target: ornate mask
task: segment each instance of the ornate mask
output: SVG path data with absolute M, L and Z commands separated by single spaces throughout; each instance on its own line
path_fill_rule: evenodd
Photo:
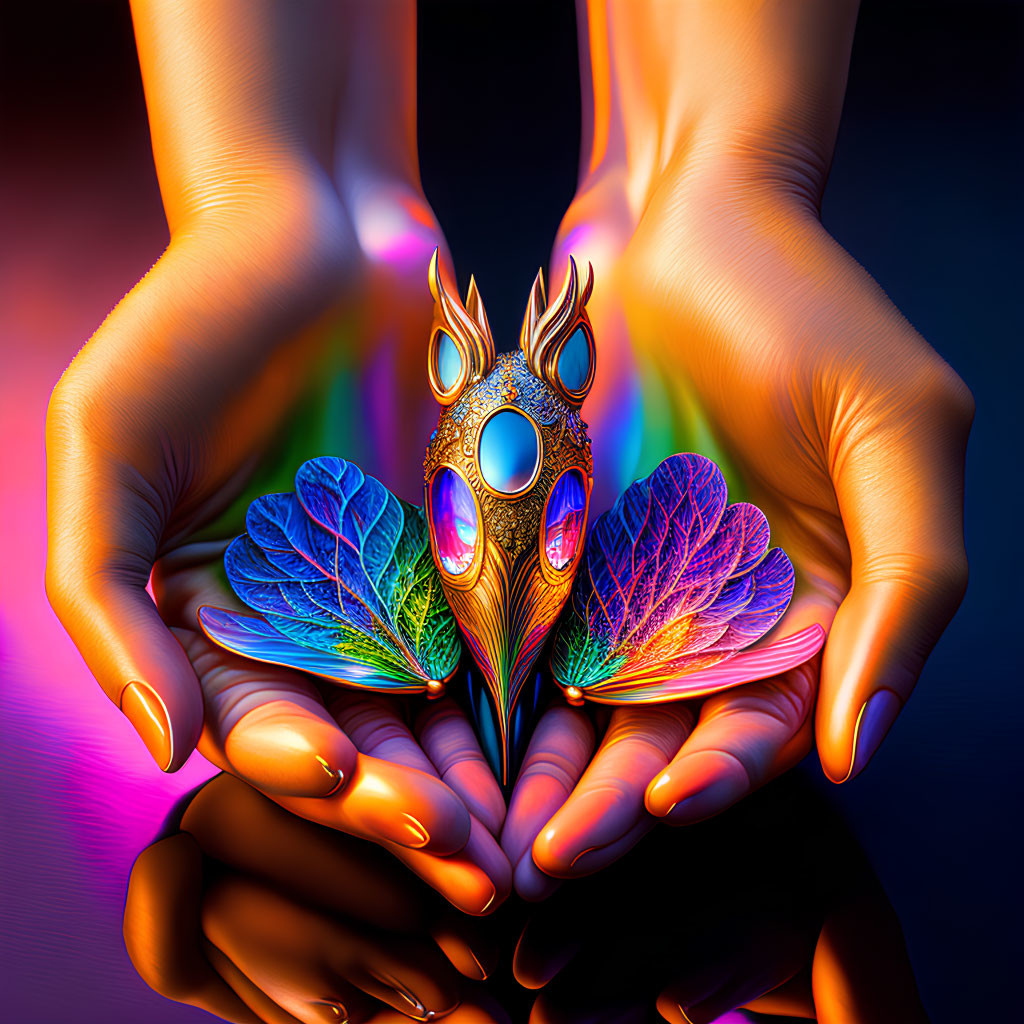
M 443 408 L 424 459 L 427 520 L 433 554 L 445 594 L 492 700 L 502 782 L 509 778 L 519 697 L 569 594 L 582 551 L 592 479 L 590 443 L 580 409 L 595 376 L 595 353 L 592 329 L 585 309 L 593 283 L 590 267 L 583 283 L 572 258 L 560 292 L 547 304 L 542 271 L 538 273 L 526 308 L 517 351 L 496 356 L 487 316 L 473 279 L 464 305 L 444 287 L 436 252 L 428 273 L 436 310 L 428 350 L 428 374 L 432 391 Z M 485 709 L 474 708 L 482 732 L 486 732 Z

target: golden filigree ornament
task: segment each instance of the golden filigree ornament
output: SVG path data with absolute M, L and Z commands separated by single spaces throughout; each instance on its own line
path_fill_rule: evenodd
M 264 495 L 249 506 L 245 533 L 225 553 L 225 571 L 234 591 L 257 615 L 207 607 L 199 611 L 200 624 L 211 639 L 237 654 L 309 672 L 344 685 L 387 693 L 440 696 L 459 667 L 464 641 L 476 666 L 467 683 L 471 714 L 483 748 L 502 783 L 511 783 L 542 693 L 542 671 L 547 671 L 571 703 L 651 703 L 696 698 L 786 671 L 814 656 L 825 636 L 818 624 L 769 643 L 757 644 L 781 618 L 793 594 L 795 573 L 784 551 L 770 548 L 766 517 L 751 503 L 728 504 L 725 480 L 715 463 L 699 454 L 675 454 L 625 491 L 584 538 L 592 483 L 591 445 L 579 411 L 595 378 L 595 345 L 586 306 L 593 284 L 592 270 L 582 280 L 572 258 L 559 293 L 548 303 L 541 272 L 530 293 L 517 352 L 497 354 L 479 290 L 471 278 L 464 305 L 443 280 L 436 251 L 427 274 L 435 303 L 426 374 L 441 411 L 424 459 L 425 510 L 409 505 L 350 462 L 327 455 L 300 466 L 293 493 Z M 550 638 L 550 661 L 536 661 Z
M 594 379 L 594 335 L 585 309 L 593 281 L 590 268 L 583 284 L 572 258 L 560 293 L 547 305 L 542 271 L 538 272 L 525 314 L 518 351 L 496 355 L 484 307 L 473 279 L 464 305 L 444 287 L 436 252 L 428 273 L 436 310 L 428 350 L 428 375 L 433 392 L 443 408 L 424 460 L 427 516 L 436 566 L 449 604 L 490 695 L 498 773 L 507 782 L 524 712 L 531 710 L 519 701 L 539 654 L 570 593 L 583 542 L 592 478 L 590 443 L 579 409 Z M 490 716 L 474 693 L 477 723 Z

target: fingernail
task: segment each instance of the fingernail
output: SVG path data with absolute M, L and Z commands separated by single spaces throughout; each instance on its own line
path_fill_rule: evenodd
M 677 804 L 673 803 L 666 806 L 660 806 L 664 799 L 663 793 L 660 801 L 658 798 L 659 791 L 663 791 L 671 782 L 671 776 L 667 773 L 663 773 L 650 788 L 648 800 L 648 806 L 651 813 L 658 817 L 662 817 L 668 814 Z
M 442 1010 L 427 1010 L 421 1000 L 396 978 L 384 971 L 370 971 L 371 975 L 394 992 L 399 998 L 403 1006 L 398 1007 L 402 1013 L 414 1020 L 421 1021 L 432 1021 L 440 1019 L 454 1011 L 460 1004 L 458 1000 L 451 1006 Z
M 345 778 L 344 773 L 339 769 L 333 768 L 324 758 L 319 755 L 315 755 L 315 759 L 322 769 L 328 778 L 333 784 L 325 796 L 331 796 L 344 784 Z
M 399 812 L 398 819 L 400 836 L 396 836 L 396 841 L 408 847 L 421 848 L 429 842 L 430 837 L 428 832 L 420 821 L 406 812 Z
M 494 902 L 496 897 L 496 890 L 492 883 L 489 887 L 489 894 L 481 906 L 478 912 L 480 914 L 485 914 Z
M 487 979 L 488 973 L 478 956 L 470 948 L 469 954 L 475 967 L 475 971 L 478 975 L 478 980 L 483 981 Z
M 857 776 L 866 766 L 882 742 L 902 708 L 902 702 L 898 696 L 890 690 L 882 689 L 871 696 L 860 710 L 854 732 L 854 750 L 850 770 L 845 781 Z
M 337 726 L 281 708 L 281 701 L 272 701 L 250 710 L 232 727 L 225 740 L 225 754 L 236 772 L 266 793 L 322 798 L 334 794 L 345 782 L 345 773 L 334 765 Z
M 534 864 L 531 851 L 527 850 L 514 869 L 513 876 L 514 886 L 520 897 L 528 902 L 539 902 L 547 898 L 561 885 L 561 881 L 545 874 Z
M 731 777 L 726 777 L 715 781 L 671 805 L 660 817 L 665 818 L 671 817 L 671 824 L 675 825 L 692 824 L 714 816 L 729 807 L 748 791 L 749 786 Z
M 343 1004 L 336 1001 L 328 1001 L 316 1002 L 317 1006 L 323 1007 L 325 1011 L 326 1019 L 334 1024 L 348 1024 L 348 1016 L 347 1011 Z
M 128 684 L 122 691 L 119 708 L 132 724 L 161 770 L 166 771 L 170 768 L 173 756 L 173 736 L 168 716 L 162 701 L 151 687 L 139 680 Z

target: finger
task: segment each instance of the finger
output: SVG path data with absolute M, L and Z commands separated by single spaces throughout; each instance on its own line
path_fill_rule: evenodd
M 315 906 L 337 915 L 354 918 L 376 927 L 413 931 L 422 930 L 437 912 L 432 892 L 389 857 L 381 857 L 378 847 L 314 823 L 288 811 L 230 774 L 221 774 L 201 789 L 182 816 L 181 828 L 195 838 L 205 855 L 240 873 L 258 879 L 300 903 Z
M 694 713 L 688 705 L 677 704 L 663 707 L 619 708 L 613 713 L 605 736 L 591 763 L 567 801 L 543 828 L 532 846 L 533 858 L 542 870 L 557 877 L 570 877 L 600 869 L 627 850 L 647 828 L 644 793 L 650 780 L 663 769 L 683 743 L 692 728 Z
M 757 1013 L 771 1016 L 813 1020 L 817 1019 L 813 998 L 811 980 L 811 970 L 808 964 L 787 981 L 761 996 L 747 1001 L 743 1007 Z
M 437 778 L 437 771 L 401 716 L 398 703 L 391 697 L 369 693 L 359 693 L 339 688 L 328 696 L 327 706 L 337 723 L 351 739 L 361 753 L 411 768 Z
M 270 1024 L 309 1024 L 308 1016 L 296 1016 L 265 992 L 255 983 L 226 955 L 208 940 L 203 940 L 202 946 L 206 957 L 223 980 L 263 1023 Z M 317 1011 L 316 1024 L 334 1024 L 347 1020 L 349 1016 L 347 1006 L 336 1000 L 323 1000 L 323 1008 L 307 1007 L 311 1014 Z
M 511 867 L 504 853 L 488 830 L 476 818 L 471 818 L 470 836 L 463 849 L 452 856 L 438 856 L 427 852 L 385 844 L 386 848 L 463 913 L 474 915 L 490 914 L 506 899 L 511 889 Z
M 511 1024 L 511 1019 L 502 1007 L 498 1005 L 497 1001 L 485 993 L 480 993 L 460 1005 L 443 1018 L 447 1024 Z M 374 1014 L 368 1024 L 407 1024 L 409 1016 L 386 1008 Z
M 470 815 L 457 796 L 433 775 L 361 754 L 353 777 L 339 794 L 323 799 L 276 797 L 283 807 L 307 819 L 378 842 L 464 913 L 479 914 L 491 912 L 506 898 L 511 884 L 511 868 L 500 847 L 483 825 Z
M 134 967 L 148 986 L 168 999 L 202 1008 L 218 1017 L 242 1024 L 260 1024 L 260 1020 L 220 978 L 200 952 L 200 905 L 203 881 L 201 852 L 192 837 L 183 834 L 169 837 L 145 849 L 136 860 L 129 881 L 124 914 L 124 938 L 127 951 Z
M 300 1019 L 321 1018 L 323 1003 L 351 1003 L 351 987 L 355 987 L 414 1018 L 424 1020 L 443 1016 L 459 1002 L 456 972 L 432 943 L 343 921 L 297 903 L 253 880 L 234 875 L 215 881 L 205 893 L 202 915 L 204 933 L 242 972 L 287 1011 Z
M 530 850 L 541 828 L 564 803 L 580 778 L 593 750 L 595 729 L 584 711 L 556 704 L 541 717 L 531 739 L 513 791 L 501 837 L 502 846 L 516 871 L 516 886 L 519 893 L 534 892 L 540 874 L 533 864 Z
M 160 769 L 173 772 L 183 765 L 198 741 L 203 720 L 203 704 L 197 678 L 181 646 L 162 621 L 146 589 L 163 529 L 162 497 L 146 483 L 110 465 L 87 443 L 88 427 L 82 420 L 84 403 L 57 388 L 47 416 L 47 450 L 48 554 L 46 574 L 47 593 L 55 612 L 106 694 L 125 713 Z
M 928 1018 L 920 999 L 899 921 L 880 887 L 873 881 L 858 886 L 827 918 L 815 950 L 811 975 L 814 1005 L 821 1024 L 866 1024 L 870 1021 L 880 1024 L 926 1024 Z
M 347 783 L 336 793 L 324 799 L 312 800 L 301 797 L 281 798 L 282 805 L 306 818 L 362 837 L 440 854 L 451 854 L 465 847 L 470 831 L 470 815 L 458 797 L 437 778 L 432 765 L 398 715 L 395 704 L 382 698 L 351 693 L 340 689 L 329 701 L 329 711 L 360 751 L 355 770 Z
M 357 739 L 350 739 L 324 707 L 311 683 L 300 674 L 253 664 L 220 650 L 196 633 L 186 640 L 209 695 L 209 724 L 204 736 L 203 753 L 218 765 L 233 772 L 307 819 L 365 838 L 448 854 L 464 847 L 469 834 L 469 813 L 455 794 L 436 777 L 433 768 L 395 712 L 384 700 L 362 700 L 348 693 L 336 698 L 345 708 L 343 720 L 354 725 Z M 388 755 L 386 760 L 357 754 L 356 743 Z
M 458 794 L 472 814 L 484 824 L 492 834 L 497 835 L 505 818 L 506 808 L 502 791 L 482 752 L 478 739 L 464 713 L 452 699 L 427 702 L 418 714 L 416 721 L 416 734 L 423 749 L 433 764 L 440 778 Z
M 543 988 L 576 957 L 584 945 L 586 937 L 582 932 L 576 919 L 557 914 L 547 914 L 536 920 L 529 920 L 519 939 L 513 955 L 513 973 L 517 982 L 525 988 L 535 990 Z
M 497 969 L 500 954 L 498 938 L 490 929 L 485 929 L 485 922 L 470 919 L 453 911 L 444 913 L 430 929 L 433 939 L 451 963 L 464 976 L 475 981 L 484 981 Z
M 182 820 L 182 828 L 191 833 L 209 855 L 242 871 L 267 880 L 298 899 L 384 926 L 423 927 L 431 901 L 400 868 L 338 834 L 339 824 L 330 800 L 268 799 L 228 774 L 209 782 L 191 803 Z M 510 888 L 510 866 L 494 838 L 477 822 L 460 854 L 442 856 L 390 842 L 378 836 L 375 840 L 466 914 L 481 914 L 502 903 Z M 422 775 L 369 758 L 361 758 L 360 765 L 378 766 L 378 774 L 370 779 L 371 796 L 384 788 L 379 771 Z M 357 770 L 355 783 L 357 800 L 365 777 Z M 341 830 L 355 834 L 355 826 Z M 395 830 L 406 840 L 400 825 Z M 315 815 L 325 819 L 315 824 Z
M 901 387 L 901 392 L 912 395 L 912 407 L 899 414 L 873 415 L 860 410 L 833 425 L 833 472 L 837 498 L 850 546 L 852 587 L 837 613 L 824 650 L 816 726 L 817 744 L 823 767 L 830 780 L 843 782 L 864 770 L 911 693 L 927 657 L 963 598 L 967 576 L 962 520 L 965 447 L 974 407 L 966 388 L 945 364 L 930 366 L 922 379 Z
M 434 776 L 402 765 L 360 754 L 349 780 L 340 791 L 323 798 L 280 796 L 275 798 L 283 807 L 312 821 L 370 840 L 443 856 L 464 849 L 470 834 L 471 817 L 457 796 Z
M 206 722 L 200 746 L 205 757 L 269 795 L 324 796 L 339 790 L 354 773 L 358 751 L 326 709 L 309 677 L 277 666 L 265 665 L 234 655 L 209 641 L 204 635 L 194 630 L 176 629 L 177 636 L 202 682 L 206 708 Z
M 811 712 L 815 694 L 816 662 L 811 662 L 772 680 L 755 683 L 707 699 L 702 706 L 697 726 L 667 767 L 655 775 L 646 790 L 645 803 L 650 813 L 674 825 L 687 824 L 716 815 L 755 789 L 795 765 L 811 747 Z

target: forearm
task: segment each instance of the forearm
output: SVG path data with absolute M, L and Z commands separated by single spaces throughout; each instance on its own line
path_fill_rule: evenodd
M 663 177 L 716 171 L 723 166 L 747 168 L 752 179 L 800 191 L 805 199 L 817 206 L 830 163 L 844 95 L 858 0 L 686 0 L 674 4 L 660 0 L 578 0 L 583 109 L 581 178 L 624 171 L 630 206 L 640 211 Z

